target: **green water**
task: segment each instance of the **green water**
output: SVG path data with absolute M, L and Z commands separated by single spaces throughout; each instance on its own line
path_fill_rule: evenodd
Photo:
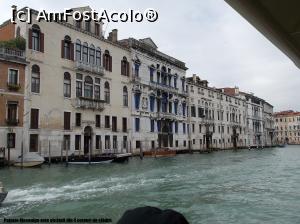
M 190 223 L 245 223 L 300 223 L 300 146 L 291 146 L 284 148 L 280 148 L 235 152 L 229 151 L 206 154 L 180 155 L 173 158 L 146 159 L 133 158 L 126 164 L 110 164 L 91 166 L 72 166 L 54 165 L 50 167 L 46 165 L 39 169 L 24 169 L 12 168 L 0 169 L 0 178 L 9 192 L 8 196 L 0 208 L 0 217 L 11 217 L 18 218 L 22 217 L 47 218 L 51 217 L 104 218 L 111 218 L 113 223 L 117 221 L 126 209 L 148 205 L 163 208 L 171 208 L 183 213 Z

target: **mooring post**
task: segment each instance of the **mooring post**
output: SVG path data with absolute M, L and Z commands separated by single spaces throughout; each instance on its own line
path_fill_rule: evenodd
M 68 147 L 66 147 L 65 151 L 66 149 L 66 168 L 68 165 Z
M 48 164 L 50 167 L 51 163 L 51 144 L 49 140 L 48 145 Z
M 61 160 L 60 158 L 62 164 L 63 160 L 63 141 L 61 144 Z
M 140 142 L 140 159 L 142 160 L 143 159 L 143 155 L 142 142 Z
M 10 166 L 10 148 L 9 144 L 7 148 L 8 150 L 8 166 Z
M 21 143 L 21 169 L 23 169 L 23 160 L 24 156 L 23 149 L 23 140 Z
M 89 166 L 91 163 L 91 140 L 90 138 L 88 143 L 89 145 L 89 159 L 88 157 L 89 161 Z

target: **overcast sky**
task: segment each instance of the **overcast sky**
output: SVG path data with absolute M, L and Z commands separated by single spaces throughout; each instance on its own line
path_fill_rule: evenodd
M 224 0 L 192 0 L 188 1 L 160 0 L 150 0 L 146 2 L 139 0 L 130 1 L 126 0 L 100 1 L 79 0 L 67 1 L 63 0 L 55 1 L 32 0 L 26 1 L 22 0 L 0 0 L 0 23 L 11 18 L 10 10 L 12 3 L 20 7 L 28 6 L 37 10 L 45 9 L 47 11 L 61 11 L 65 8 L 71 8 L 89 5 L 94 9 L 121 10 L 133 9 L 142 11 L 147 8 L 153 8 L 158 11 L 159 19 L 154 23 L 145 22 L 141 23 L 108 23 L 106 34 L 113 28 L 119 29 L 119 39 L 130 37 L 139 38 L 151 37 L 161 51 L 185 62 L 188 68 L 187 75 L 198 74 L 202 79 L 206 79 L 210 82 L 210 86 L 223 87 L 231 87 L 238 86 L 241 90 L 253 93 L 274 105 L 274 111 L 291 109 L 300 111 L 299 95 L 300 71 L 288 58 L 227 4 Z

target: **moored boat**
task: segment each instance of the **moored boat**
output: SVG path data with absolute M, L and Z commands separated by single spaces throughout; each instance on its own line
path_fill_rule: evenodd
M 85 156 L 83 157 L 71 157 L 69 161 L 68 160 L 68 164 L 79 165 L 88 165 L 101 164 L 110 163 L 112 162 L 114 158 L 111 156 L 101 156 L 91 157 L 89 160 L 89 157 Z
M 147 151 L 142 154 L 146 157 L 171 157 L 176 156 L 176 151 L 168 148 L 159 148 L 151 151 Z
M 285 144 L 278 144 L 278 147 L 283 148 L 287 145 Z
M 4 201 L 8 193 L 9 192 L 6 192 L 2 184 L 2 182 L 0 182 L 0 204 Z
M 113 162 L 121 163 L 127 161 L 128 161 L 128 159 L 133 155 L 130 153 L 122 153 L 118 154 L 114 154 L 114 157 Z
M 21 166 L 26 167 L 34 167 L 41 166 L 44 162 L 45 161 L 43 157 L 41 157 L 38 153 L 32 152 L 28 152 L 30 153 L 26 153 L 23 157 L 23 159 L 22 160 L 22 156 L 19 156 L 17 160 L 15 161 L 14 166 L 21 167 Z

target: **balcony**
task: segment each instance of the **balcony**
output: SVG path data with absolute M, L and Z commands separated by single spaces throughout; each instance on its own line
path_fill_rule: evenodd
M 6 119 L 6 122 L 7 126 L 18 126 L 19 122 L 19 120 L 15 118 L 11 118 L 13 119 Z
M 94 110 L 98 110 L 102 111 L 104 109 L 104 105 L 105 101 L 96 99 L 86 98 L 82 97 L 74 98 L 75 102 L 74 104 L 75 108 L 90 109 Z
M 169 92 L 177 93 L 178 95 L 179 91 L 178 88 L 176 88 L 172 86 L 167 85 L 160 83 L 158 83 L 151 81 L 150 80 L 149 84 L 151 87 L 162 90 Z
M 104 68 L 101 66 L 93 64 L 87 64 L 82 61 L 76 61 L 75 68 L 76 66 L 76 69 L 81 71 L 88 72 L 96 74 L 103 76 L 104 74 Z
M 8 48 L 2 47 L 0 49 L 0 58 L 3 58 L 7 60 L 16 60 L 16 61 L 25 63 L 26 62 L 25 57 L 25 52 L 22 50 Z

